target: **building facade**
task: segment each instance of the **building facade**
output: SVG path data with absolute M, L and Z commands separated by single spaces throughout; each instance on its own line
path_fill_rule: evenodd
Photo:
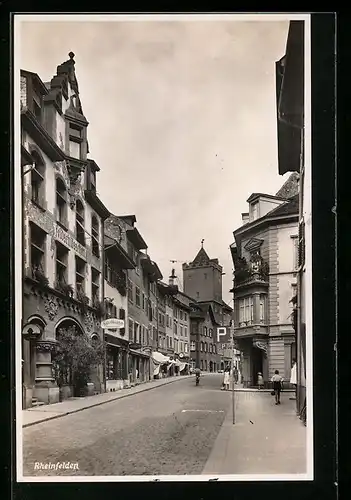
M 213 310 L 211 305 L 195 303 L 191 303 L 190 320 L 190 364 L 193 369 L 197 367 L 206 372 L 218 372 L 221 368 L 221 356 L 219 352 L 217 338 L 217 329 L 218 325 L 215 318 Z
M 136 263 L 128 253 L 127 236 L 118 217 L 111 214 L 104 224 L 104 261 L 105 271 L 104 275 L 105 283 L 105 290 L 104 303 L 105 309 L 104 319 L 119 319 L 124 321 L 124 327 L 119 329 L 104 330 L 104 337 L 106 348 L 106 391 L 115 391 L 130 385 L 129 372 L 129 367 L 131 363 L 129 349 L 129 331 L 127 327 L 128 309 L 127 284 L 127 276 L 128 270 L 135 269 Z
M 245 386 L 255 386 L 257 382 L 257 373 L 261 372 L 265 381 L 269 381 L 277 368 L 286 381 L 290 379 L 291 363 L 296 355 L 296 346 L 292 320 L 292 299 L 296 292 L 296 276 L 298 264 L 298 186 L 295 179 L 291 177 L 276 196 L 255 193 L 248 199 L 249 213 L 243 216 L 243 226 L 234 232 L 235 242 L 230 246 L 234 265 L 234 322 L 235 340 L 242 354 L 242 378 Z M 286 197 L 281 196 L 285 192 Z
M 305 227 L 311 227 L 311 173 L 305 171 L 305 155 L 304 151 L 305 139 L 305 118 L 304 103 L 305 81 L 304 59 L 305 45 L 304 41 L 305 31 L 305 21 L 290 21 L 285 54 L 276 64 L 277 129 L 278 149 L 278 170 L 280 175 L 290 172 L 295 172 L 299 180 L 299 229 L 298 233 L 299 263 L 297 277 L 297 293 L 295 303 L 295 332 L 297 349 L 296 358 L 297 378 L 296 391 L 297 411 L 302 420 L 306 423 L 306 323 L 306 270 L 311 268 L 310 254 L 305 252 Z
M 93 160 L 88 159 L 87 120 L 83 113 L 75 70 L 74 53 L 69 53 L 70 59 L 57 67 L 57 72 L 49 83 L 44 84 L 37 74 L 21 70 L 21 146 L 23 213 L 23 302 L 22 321 L 23 407 L 27 408 L 38 401 L 44 403 L 54 403 L 74 394 L 76 377 L 69 369 L 64 373 L 58 372 L 55 363 L 55 354 L 60 341 L 60 329 L 74 328 L 79 335 L 86 335 L 91 341 L 102 338 L 100 323 L 103 312 L 104 286 L 103 273 L 103 224 L 109 213 L 96 194 L 96 174 L 100 169 Z M 103 366 L 91 371 L 91 393 L 104 391 Z

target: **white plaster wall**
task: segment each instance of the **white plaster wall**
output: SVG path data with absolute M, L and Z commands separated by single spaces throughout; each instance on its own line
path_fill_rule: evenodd
M 282 275 L 278 276 L 278 284 L 279 318 L 279 324 L 283 325 L 281 330 L 292 331 L 291 318 L 289 317 L 292 313 L 293 307 L 290 301 L 293 295 L 293 289 L 292 284 L 296 284 L 296 278 L 291 274 L 289 275 Z
M 294 238 L 291 237 L 298 235 L 298 224 L 296 223 L 285 226 L 278 227 L 278 238 L 279 272 L 283 273 L 290 272 L 294 272 Z
M 113 287 L 105 281 L 104 286 L 105 284 L 105 296 L 114 299 L 113 303 L 117 309 L 117 319 L 119 316 L 119 311 L 122 307 L 125 311 L 125 335 L 121 336 L 119 334 L 119 330 L 118 330 L 112 334 L 116 336 L 127 340 L 129 339 L 128 322 L 128 301 L 127 297 L 123 297 L 118 291 L 117 289 Z
M 281 202 L 283 201 L 260 198 L 259 203 L 259 216 L 262 217 L 266 215 L 267 213 L 276 208 L 283 203 Z

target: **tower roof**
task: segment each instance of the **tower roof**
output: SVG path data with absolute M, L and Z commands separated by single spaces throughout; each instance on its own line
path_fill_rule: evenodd
M 201 247 L 198 253 L 192 263 L 192 264 L 197 265 L 204 265 L 209 263 L 210 259 L 208 255 L 203 247 Z

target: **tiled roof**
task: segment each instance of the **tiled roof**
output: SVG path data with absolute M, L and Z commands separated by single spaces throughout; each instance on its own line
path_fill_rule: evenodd
M 280 205 L 276 208 L 269 212 L 265 217 L 268 218 L 282 216 L 298 214 L 299 212 L 299 195 L 297 194 L 294 196 L 289 200 L 287 202 Z

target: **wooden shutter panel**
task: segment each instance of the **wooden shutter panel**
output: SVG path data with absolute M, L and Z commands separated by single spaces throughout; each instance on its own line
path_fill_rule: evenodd
M 299 267 L 303 266 L 305 263 L 305 225 L 304 221 L 301 221 L 299 225 L 299 240 L 298 244 L 299 246 L 298 250 L 299 260 Z
M 119 314 L 119 318 L 125 320 L 125 309 L 121 308 L 120 307 Z M 123 329 L 122 327 L 119 331 L 121 336 L 125 335 L 125 326 Z

